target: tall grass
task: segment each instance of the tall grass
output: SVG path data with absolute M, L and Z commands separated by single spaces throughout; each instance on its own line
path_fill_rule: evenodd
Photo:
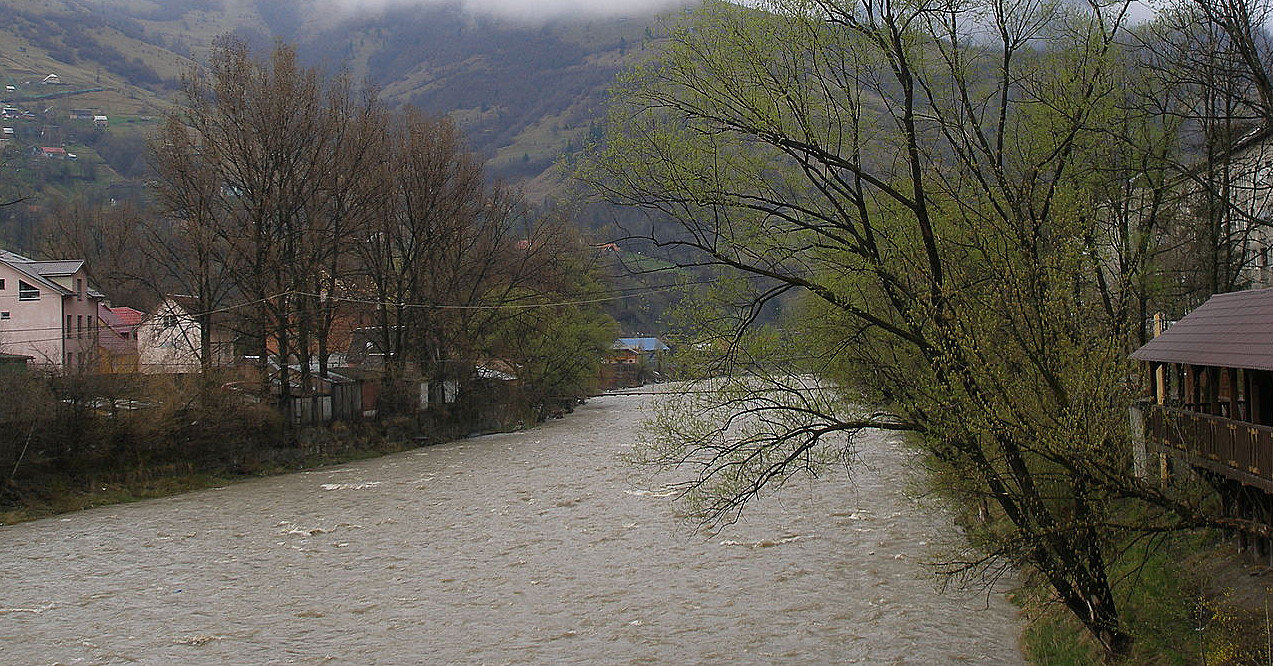
M 1153 543 L 1137 543 L 1115 565 L 1112 573 L 1123 619 L 1135 641 L 1133 650 L 1124 663 L 1163 666 L 1204 664 L 1210 666 L 1269 664 L 1268 617 L 1257 609 L 1243 607 L 1231 595 L 1207 583 L 1223 569 L 1236 566 L 1226 551 L 1223 540 L 1212 534 L 1178 534 Z M 1099 645 L 1088 637 L 1069 611 L 1059 604 L 1048 601 L 1040 587 L 1030 587 L 1018 596 L 1028 622 L 1021 641 L 1030 663 L 1045 665 L 1079 665 L 1103 663 L 1104 657 Z

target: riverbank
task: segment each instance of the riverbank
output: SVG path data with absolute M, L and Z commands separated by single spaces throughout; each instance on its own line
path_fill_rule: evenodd
M 533 420 L 534 407 L 502 387 L 475 385 L 453 402 L 419 407 L 416 402 L 393 401 L 381 394 L 381 403 L 401 403 L 400 409 L 322 426 L 299 426 L 272 407 L 268 396 L 226 389 L 225 377 L 111 376 L 61 377 L 8 372 L 6 390 L 25 397 L 21 409 L 0 412 L 0 524 L 10 524 L 86 508 L 178 494 L 240 480 L 297 471 L 390 453 L 465 436 L 470 432 L 507 430 Z
M 1237 552 L 1231 541 L 1215 535 L 1177 535 L 1166 539 L 1146 556 L 1143 548 L 1113 575 L 1115 587 L 1127 627 L 1136 642 L 1126 664 L 1204 664 L 1208 666 L 1267 664 L 1273 659 L 1273 573 L 1268 566 L 1255 564 L 1248 555 Z M 1027 621 L 1022 640 L 1024 651 L 1032 663 L 1048 665 L 1101 663 L 1104 656 L 1100 647 L 1062 605 L 1048 602 L 1040 588 L 1024 588 L 1017 597 Z
M 48 477 L 29 480 L 20 485 L 11 485 L 10 493 L 17 501 L 0 508 L 0 527 L 87 509 L 173 496 L 253 479 L 321 468 L 400 452 L 419 447 L 422 441 L 416 439 L 394 440 L 363 438 L 349 443 L 336 452 L 298 450 L 286 463 L 280 461 L 264 462 L 236 471 L 203 472 L 195 470 L 194 465 L 166 466 L 162 469 L 140 468 L 124 472 L 114 472 L 78 483 L 66 478 Z

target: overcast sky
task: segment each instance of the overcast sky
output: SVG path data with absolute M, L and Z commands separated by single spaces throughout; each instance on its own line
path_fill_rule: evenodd
M 517 18 L 540 19 L 582 15 L 603 16 L 647 15 L 685 4 L 689 0 L 458 0 L 462 5 L 473 11 Z M 391 6 L 396 7 L 444 2 L 448 0 L 333 0 L 338 4 L 355 12 L 360 10 L 373 11 Z

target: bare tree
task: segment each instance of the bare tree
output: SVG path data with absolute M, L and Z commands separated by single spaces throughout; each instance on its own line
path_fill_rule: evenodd
M 56 205 L 48 216 L 40 222 L 42 246 L 37 249 L 44 255 L 50 257 L 83 259 L 92 284 L 118 304 L 147 305 L 152 299 L 158 265 L 149 261 L 139 249 L 143 230 L 148 226 L 147 211 L 129 202 L 113 204 L 96 204 L 80 199 Z
M 1134 32 L 1140 65 L 1161 82 L 1161 97 L 1144 99 L 1159 107 L 1154 112 L 1170 115 L 1178 121 L 1177 150 L 1173 158 L 1178 207 L 1183 213 L 1172 231 L 1184 250 L 1175 264 L 1189 292 L 1177 300 L 1188 306 L 1200 302 L 1212 294 L 1244 288 L 1267 278 L 1269 242 L 1269 183 L 1266 174 L 1271 96 L 1266 62 L 1269 54 L 1268 37 L 1260 27 L 1269 10 L 1264 3 L 1239 0 L 1196 2 L 1189 0 L 1164 6 L 1153 21 Z
M 373 94 L 358 95 L 344 78 L 329 83 L 317 70 L 300 67 L 294 49 L 278 44 L 266 62 L 256 61 L 243 41 L 224 36 L 217 41 L 208 70 L 193 69 L 184 79 L 182 102 L 158 148 L 161 178 L 171 190 L 169 210 L 199 227 L 219 256 L 208 258 L 235 289 L 235 295 L 252 305 L 240 311 L 243 331 L 254 346 L 264 372 L 272 350 L 279 361 L 275 380 L 285 412 L 290 410 L 293 382 L 290 366 L 294 357 L 301 362 L 301 391 L 308 391 L 312 342 L 317 338 L 323 348 L 333 315 L 322 294 L 330 294 L 341 262 L 339 254 L 354 217 L 364 214 L 356 197 L 365 196 L 366 188 L 353 187 L 345 169 L 359 178 L 374 155 L 363 141 L 369 136 L 362 126 L 379 113 Z
M 462 261 L 464 249 L 460 240 L 477 216 L 485 194 L 481 166 L 464 150 L 458 129 L 449 119 L 428 117 L 410 108 L 394 118 L 384 142 L 384 157 L 375 184 L 381 194 L 375 216 L 358 248 L 361 270 L 366 277 L 374 301 L 376 328 L 391 382 L 404 377 L 411 365 L 425 363 L 436 367 L 444 355 L 434 332 L 440 311 L 426 306 L 457 304 L 448 296 L 463 285 L 454 284 L 441 270 L 443 261 Z
M 232 278 L 234 272 L 226 184 L 217 166 L 207 160 L 201 148 L 201 138 L 192 132 L 180 116 L 170 116 L 151 144 L 152 165 L 158 176 L 154 186 L 160 214 L 139 230 L 139 250 L 161 273 L 153 286 L 160 295 L 175 292 L 190 298 L 196 310 L 191 314 L 199 324 L 199 360 L 204 373 L 212 368 L 213 315 L 239 293 Z

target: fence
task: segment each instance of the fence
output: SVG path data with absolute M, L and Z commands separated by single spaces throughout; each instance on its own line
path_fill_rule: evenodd
M 1251 477 L 1261 482 L 1256 484 L 1273 490 L 1273 428 L 1202 413 L 1155 405 L 1149 408 L 1146 418 L 1149 436 L 1157 444 L 1184 452 L 1206 466 L 1222 474 L 1229 471 L 1237 473 L 1228 475 L 1249 482 Z

